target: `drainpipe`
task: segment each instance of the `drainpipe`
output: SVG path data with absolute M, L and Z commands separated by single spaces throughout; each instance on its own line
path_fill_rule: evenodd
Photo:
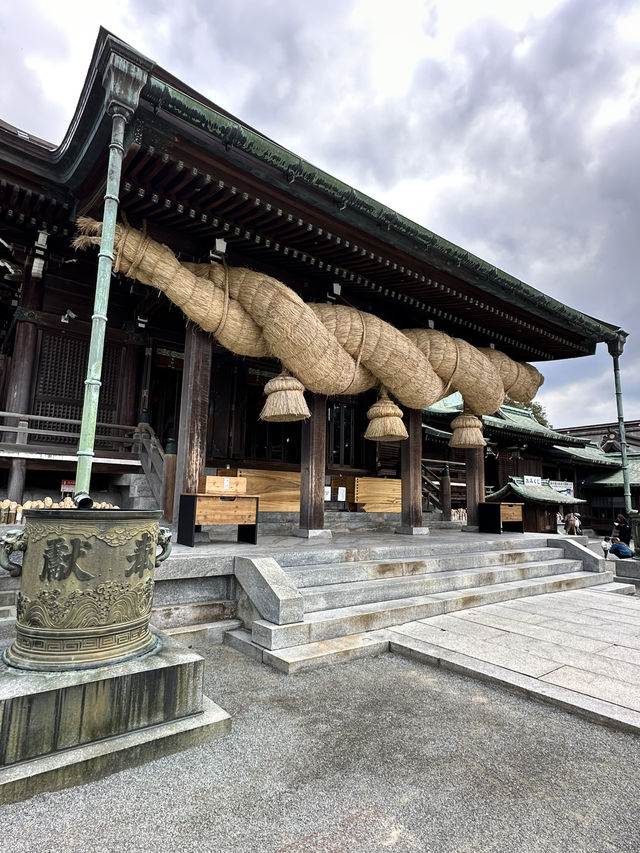
M 623 480 L 625 513 L 628 517 L 632 510 L 627 454 L 627 448 L 624 419 L 619 361 L 619 357 L 622 353 L 627 334 L 622 333 L 617 336 L 616 340 L 608 343 L 608 350 L 613 359 L 615 388 L 618 420 L 621 444 L 621 456 Z
M 99 399 L 110 284 L 114 254 L 115 229 L 118 211 L 120 182 L 124 155 L 124 136 L 127 123 L 131 118 L 138 103 L 140 92 L 147 79 L 147 72 L 120 56 L 112 53 L 104 74 L 103 81 L 107 94 L 107 111 L 112 119 L 108 169 L 103 214 L 103 223 L 98 261 L 95 295 L 80 435 L 77 453 L 76 483 L 73 500 L 79 508 L 90 508 L 93 503 L 89 493 Z

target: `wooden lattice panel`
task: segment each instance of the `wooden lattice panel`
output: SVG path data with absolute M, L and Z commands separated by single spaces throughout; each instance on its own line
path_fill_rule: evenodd
M 34 415 L 80 420 L 82 416 L 83 399 L 89 348 L 88 340 L 58 334 L 49 330 L 41 330 L 39 357 L 32 410 Z M 100 394 L 97 418 L 99 422 L 117 424 L 120 382 L 122 367 L 122 350 L 120 346 L 105 344 Z M 60 432 L 78 432 L 78 426 L 71 424 L 58 424 L 52 421 L 39 424 L 39 428 Z M 56 436 L 41 436 L 37 443 L 75 444 L 78 439 Z

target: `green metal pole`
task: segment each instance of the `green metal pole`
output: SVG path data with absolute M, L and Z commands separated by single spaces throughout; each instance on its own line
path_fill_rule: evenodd
M 115 229 L 118 211 L 120 182 L 124 152 L 124 134 L 128 118 L 124 110 L 116 108 L 112 116 L 112 128 L 107 179 L 104 201 L 103 222 L 99 254 L 93 315 L 80 435 L 77 453 L 77 464 L 74 500 L 79 508 L 91 508 L 92 502 L 89 493 L 99 399 L 110 284 L 114 254 Z
M 627 449 L 623 409 L 621 381 L 619 363 L 619 357 L 623 350 L 624 340 L 620 338 L 615 344 L 609 344 L 608 349 L 613 359 L 615 388 L 618 418 L 621 446 L 621 457 L 623 481 L 625 513 L 628 517 L 632 511 L 630 486 L 628 466 Z

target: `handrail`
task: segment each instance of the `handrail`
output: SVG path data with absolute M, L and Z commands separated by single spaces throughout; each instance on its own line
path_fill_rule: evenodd
M 149 483 L 153 495 L 159 507 L 165 507 L 166 480 L 165 473 L 165 453 L 155 433 L 149 424 L 142 423 L 137 426 L 136 440 L 136 446 L 141 465 Z
M 79 439 L 81 421 L 77 419 L 38 415 L 24 414 L 16 412 L 0 411 L 0 444 L 66 444 Z M 135 452 L 135 433 L 138 426 L 100 422 L 96 426 L 96 441 L 102 445 L 109 444 L 115 449 L 120 448 L 120 452 L 128 454 Z M 57 426 L 66 426 L 70 429 L 40 428 L 42 424 Z

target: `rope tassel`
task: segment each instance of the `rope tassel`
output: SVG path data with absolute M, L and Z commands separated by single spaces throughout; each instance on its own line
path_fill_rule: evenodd
M 485 446 L 486 442 L 483 436 L 482 429 L 482 421 L 473 414 L 464 412 L 451 422 L 453 433 L 448 446 L 459 448 L 472 448 Z
M 290 422 L 308 419 L 310 414 L 304 395 L 304 385 L 297 379 L 284 370 L 277 376 L 267 382 L 264 389 L 267 398 L 264 406 L 259 416 L 261 420 L 269 422 Z
M 368 410 L 367 415 L 369 422 L 365 435 L 366 439 L 382 442 L 392 442 L 407 439 L 408 435 L 406 428 L 402 420 L 402 411 L 389 397 L 386 388 L 381 388 L 378 401 Z

